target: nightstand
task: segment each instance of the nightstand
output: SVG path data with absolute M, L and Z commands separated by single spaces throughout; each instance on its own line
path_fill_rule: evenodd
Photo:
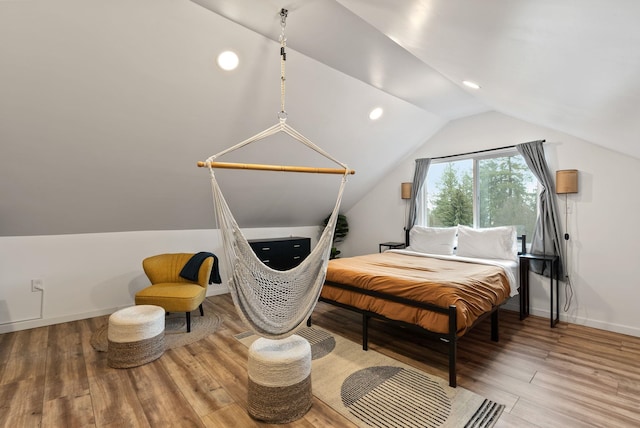
M 559 257 L 555 256 L 539 254 L 531 254 L 528 253 L 519 255 L 520 291 L 520 320 L 525 319 L 529 314 L 529 267 L 531 261 L 549 262 L 551 266 L 550 287 L 550 327 L 554 328 L 559 320 L 559 283 L 557 277 L 557 272 Z M 555 304 L 555 319 L 554 316 L 554 302 Z M 554 276 L 555 277 L 555 291 L 554 289 Z
M 387 247 L 389 249 L 404 249 L 406 244 L 403 242 L 384 242 L 379 244 L 379 251 L 381 254 L 383 247 Z

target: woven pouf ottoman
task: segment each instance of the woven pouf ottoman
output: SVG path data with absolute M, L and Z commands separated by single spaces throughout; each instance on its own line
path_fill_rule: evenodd
M 110 315 L 107 333 L 108 340 L 107 359 L 108 365 L 113 368 L 128 368 L 143 365 L 160 357 L 165 349 L 164 328 L 165 310 L 159 306 L 147 305 L 138 305 L 119 310 Z
M 248 414 L 256 420 L 272 423 L 288 423 L 300 418 L 310 409 L 312 402 L 311 379 L 311 348 L 307 340 L 297 335 L 292 335 L 285 339 L 275 340 L 260 338 L 253 342 L 248 352 Z

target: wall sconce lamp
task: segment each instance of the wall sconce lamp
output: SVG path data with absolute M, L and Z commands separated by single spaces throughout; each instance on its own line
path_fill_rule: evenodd
M 568 227 L 568 211 L 567 194 L 574 193 L 578 193 L 578 170 L 574 169 L 570 169 L 568 170 L 560 170 L 556 171 L 556 194 L 565 194 L 565 227 Z M 565 241 L 569 241 L 569 234 L 565 232 L 564 237 Z
M 405 183 L 401 183 L 401 198 L 404 199 L 411 199 L 412 186 L 412 182 L 403 182 Z
M 405 182 L 401 183 L 401 197 L 405 202 L 405 211 L 404 215 L 403 226 L 404 230 L 406 230 L 407 216 L 407 208 L 409 204 L 406 202 L 411 199 L 412 189 L 412 182 Z
M 574 169 L 568 170 L 560 170 L 556 171 L 556 193 L 559 194 L 578 193 L 578 170 Z

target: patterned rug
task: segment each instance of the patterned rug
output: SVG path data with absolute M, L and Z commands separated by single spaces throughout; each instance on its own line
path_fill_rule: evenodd
M 205 311 L 204 316 L 200 316 L 199 311 L 194 311 L 191 316 L 191 332 L 186 333 L 186 317 L 184 313 L 172 313 L 165 317 L 165 339 L 166 349 L 171 349 L 187 345 L 195 342 L 215 332 L 222 323 L 222 319 L 217 315 L 211 311 Z M 108 344 L 107 333 L 108 324 L 105 324 L 97 329 L 92 335 L 90 343 L 94 349 L 100 352 L 106 352 Z
M 312 347 L 312 389 L 315 396 L 360 427 L 388 428 L 433 427 L 469 427 L 488 428 L 494 426 L 505 407 L 460 387 L 451 388 L 446 381 L 371 350 L 363 351 L 360 345 L 317 327 L 301 329 L 297 334 L 307 339 Z M 259 337 L 247 331 L 234 337 L 247 347 Z

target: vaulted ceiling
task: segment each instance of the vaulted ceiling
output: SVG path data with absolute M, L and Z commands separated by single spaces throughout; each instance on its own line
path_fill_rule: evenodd
M 640 32 L 636 24 L 640 18 L 640 2 L 629 0 L 600 1 L 594 0 L 521 0 L 517 1 L 503 0 L 415 0 L 407 1 L 385 0 L 302 0 L 286 2 L 266 1 L 257 6 L 250 0 L 193 0 L 198 3 L 266 36 L 276 37 L 279 31 L 276 13 L 280 5 L 291 8 L 290 44 L 301 52 L 355 78 L 446 119 L 452 119 L 488 110 L 494 110 L 541 125 L 562 131 L 635 157 L 640 157 L 640 144 L 636 143 L 640 124 L 636 119 L 640 98 Z M 471 92 L 462 86 L 464 79 L 479 83 L 483 89 Z
M 214 228 L 208 173 L 194 164 L 276 123 L 281 100 L 279 43 L 281 7 L 289 10 L 287 21 L 286 106 L 288 124 L 358 172 L 350 180 L 343 205 L 347 210 L 395 166 L 451 120 L 493 110 L 570 134 L 640 159 L 639 124 L 635 114 L 640 103 L 639 1 L 443 0 L 193 0 L 0 0 L 0 236 L 145 230 Z M 338 177 L 222 170 L 216 173 L 235 216 L 242 227 L 292 226 L 318 224 L 335 200 Z M 229 161 L 330 166 L 326 159 L 280 134 L 223 157 Z M 231 73 L 215 66 L 216 55 L 227 48 L 238 52 L 241 66 Z M 379 105 L 385 112 L 379 121 L 369 121 L 368 112 Z M 462 80 L 473 80 L 482 86 L 478 91 L 463 86 Z

